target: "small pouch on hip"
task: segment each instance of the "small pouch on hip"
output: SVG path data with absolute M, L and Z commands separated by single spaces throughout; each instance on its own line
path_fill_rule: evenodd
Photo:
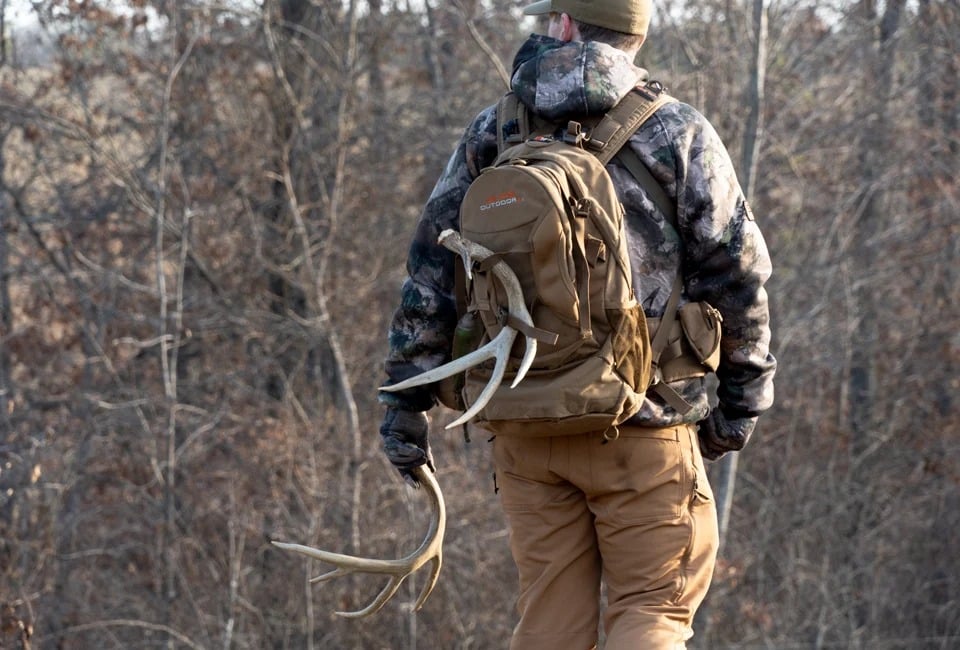
M 687 304 L 680 308 L 678 315 L 682 329 L 693 354 L 698 362 L 707 367 L 711 371 L 716 371 L 719 365 L 720 357 L 721 325 L 722 317 L 719 311 L 705 302 L 695 302 Z

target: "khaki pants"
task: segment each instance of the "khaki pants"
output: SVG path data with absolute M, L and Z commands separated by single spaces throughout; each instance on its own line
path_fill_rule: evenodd
M 692 617 L 706 594 L 713 573 L 718 543 L 716 510 L 693 427 L 684 425 L 659 429 L 622 426 L 619 439 L 605 443 L 601 434 L 533 438 L 497 437 L 494 441 L 497 486 L 510 528 L 510 544 L 519 575 L 518 620 L 510 650 L 589 650 L 597 645 L 602 580 L 606 585 L 607 605 L 603 617 L 606 650 L 682 650 L 692 634 Z

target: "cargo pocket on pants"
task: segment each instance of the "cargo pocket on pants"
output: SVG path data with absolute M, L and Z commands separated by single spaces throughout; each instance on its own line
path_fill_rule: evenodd
M 605 504 L 610 521 L 619 525 L 632 525 L 678 519 L 685 510 L 685 495 L 689 481 L 689 473 L 676 426 L 662 429 L 633 427 L 622 427 L 618 439 L 603 446 L 602 453 L 610 455 L 603 461 L 604 484 L 608 494 Z M 642 502 L 643 508 L 636 507 Z

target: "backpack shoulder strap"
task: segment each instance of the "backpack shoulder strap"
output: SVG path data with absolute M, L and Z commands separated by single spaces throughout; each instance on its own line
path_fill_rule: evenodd
M 624 146 L 617 153 L 615 157 L 629 172 L 647 193 L 656 206 L 677 230 L 677 211 L 675 203 L 669 197 L 661 184 L 655 179 L 647 166 L 643 163 L 639 157 L 630 147 Z
M 678 229 L 677 207 L 644 163 L 626 143 L 636 130 L 662 106 L 676 100 L 665 93 L 659 83 L 654 83 L 634 89 L 606 115 L 590 134 L 590 144 L 601 161 L 605 163 L 614 157 L 628 170 L 675 229 Z M 687 413 L 693 408 L 683 397 L 662 380 L 659 370 L 660 359 L 667 345 L 669 335 L 677 318 L 678 307 L 683 288 L 682 271 L 677 271 L 665 310 L 651 344 L 651 351 L 655 369 L 654 381 L 650 388 L 682 415 Z
M 639 183 L 676 229 L 676 207 L 657 180 L 653 176 L 647 167 L 626 143 L 642 124 L 648 119 L 662 106 L 677 100 L 666 93 L 659 82 L 651 82 L 643 86 L 636 87 L 629 93 L 612 109 L 604 117 L 591 132 L 587 144 L 604 165 L 615 157 Z
M 591 131 L 588 146 L 604 164 L 614 157 L 639 127 L 661 107 L 677 100 L 665 92 L 660 82 L 651 82 L 643 86 L 637 86 L 615 105 Z
M 623 147 L 617 154 L 618 159 L 647 192 L 650 197 L 675 229 L 679 229 L 676 204 L 670 200 L 662 186 L 656 180 L 647 167 L 630 147 Z M 657 367 L 667 346 L 669 335 L 677 318 L 680 297 L 683 289 L 682 267 L 678 267 L 678 272 L 674 280 L 669 298 L 658 327 L 651 342 L 652 357 Z M 686 414 L 692 407 L 674 390 L 664 383 L 658 381 L 653 386 L 654 391 L 681 414 Z M 660 377 L 655 371 L 655 381 Z
M 497 123 L 497 134 L 498 154 L 503 152 L 508 147 L 525 141 L 530 134 L 530 117 L 527 109 L 513 92 L 507 92 L 499 101 L 496 109 Z M 512 121 L 516 121 L 516 130 L 511 129 L 509 135 L 506 130 Z

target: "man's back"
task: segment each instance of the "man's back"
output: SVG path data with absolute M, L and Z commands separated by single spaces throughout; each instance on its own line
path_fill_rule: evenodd
M 688 270 L 682 302 L 705 301 L 718 308 L 724 317 L 725 349 L 735 344 L 741 352 L 738 363 L 726 363 L 728 381 L 740 394 L 729 404 L 741 413 L 758 413 L 772 402 L 772 372 L 775 365 L 765 349 L 769 340 L 765 293 L 761 290 L 770 268 L 766 249 L 739 188 L 730 158 L 715 131 L 698 111 L 680 101 L 660 108 L 627 143 L 678 207 L 675 219 L 663 212 L 631 173 L 616 160 L 607 167 L 625 210 L 629 253 L 637 297 L 649 319 L 662 317 L 681 263 Z M 437 366 L 449 348 L 450 330 L 457 319 L 453 297 L 453 259 L 436 245 L 435 239 L 444 228 L 458 227 L 460 202 L 476 175 L 497 158 L 496 108 L 492 104 L 473 120 L 426 207 L 411 249 L 412 272 L 407 289 L 422 308 L 408 311 L 394 326 L 387 366 L 388 375 L 404 378 Z M 601 116 L 647 76 L 645 71 L 635 67 L 624 53 L 601 43 L 566 43 L 535 34 L 519 50 L 514 65 L 513 90 L 538 118 L 561 125 L 569 120 Z M 709 414 L 709 402 L 703 380 L 695 379 L 675 387 L 692 408 L 685 416 L 656 398 L 646 400 L 633 421 L 654 426 L 697 422 Z M 393 405 L 433 403 L 427 388 L 404 396 L 382 395 L 382 402 Z M 721 290 L 729 281 L 754 286 L 759 290 L 731 295 Z

